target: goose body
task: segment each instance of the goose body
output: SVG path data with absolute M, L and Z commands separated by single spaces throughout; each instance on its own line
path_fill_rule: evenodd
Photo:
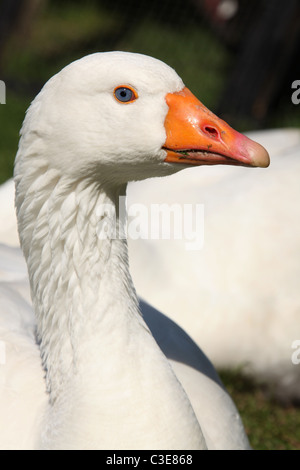
M 129 185 L 128 206 L 138 202 L 148 207 L 150 203 L 186 201 L 192 204 L 199 203 L 204 204 L 204 244 L 199 250 L 187 251 L 186 246 L 188 240 L 129 240 L 130 266 L 137 291 L 140 295 L 181 325 L 203 349 L 218 368 L 238 368 L 270 387 L 271 393 L 284 402 L 300 398 L 300 369 L 292 360 L 293 344 L 300 336 L 299 324 L 300 306 L 299 284 L 300 276 L 299 254 L 300 250 L 300 187 L 299 183 L 300 161 L 300 131 L 296 129 L 280 129 L 249 133 L 250 137 L 265 146 L 269 151 L 272 163 L 265 173 L 258 169 L 255 176 L 243 168 L 225 167 L 212 168 L 208 167 L 191 170 L 169 177 L 164 185 L 159 179 Z M 154 275 L 142 268 L 151 260 L 164 267 Z M 166 281 L 164 289 L 160 289 L 162 278 Z
M 225 163 L 252 166 L 268 166 L 268 155 L 262 147 L 237 133 L 205 109 L 185 87 L 174 70 L 159 61 L 142 55 L 116 52 L 91 55 L 71 64 L 47 82 L 28 110 L 23 126 L 15 167 L 16 203 L 19 236 L 27 270 L 18 247 L 0 246 L 1 255 L 0 339 L 5 350 L 0 367 L 0 412 L 3 425 L 0 432 L 0 448 L 67 449 L 177 449 L 248 448 L 249 444 L 236 409 L 208 359 L 189 337 L 172 321 L 144 303 L 142 317 L 128 267 L 123 220 L 117 215 L 129 181 L 171 174 L 191 165 Z

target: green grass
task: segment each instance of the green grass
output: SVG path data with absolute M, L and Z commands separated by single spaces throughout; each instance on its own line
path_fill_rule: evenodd
M 127 25 L 121 18 L 122 11 L 118 8 L 112 9 L 99 8 L 94 1 L 83 3 L 49 2 L 49 6 L 35 22 L 31 36 L 26 40 L 15 37 L 9 43 L 3 61 L 3 69 L 8 83 L 6 105 L 0 105 L 0 183 L 12 176 L 14 158 L 18 143 L 18 134 L 27 107 L 41 85 L 51 76 L 71 61 L 88 53 L 100 50 L 105 40 L 110 48 L 139 52 L 154 56 L 173 66 L 182 77 L 187 86 L 209 107 L 215 108 L 224 83 L 224 77 L 231 63 L 231 57 L 220 42 L 216 40 L 208 29 L 199 26 L 196 20 L 190 19 L 188 27 L 184 27 L 186 17 L 176 25 L 167 22 L 163 24 L 153 20 L 153 14 L 146 14 L 137 21 Z M 241 414 L 252 446 L 256 449 L 300 449 L 300 409 L 296 407 L 283 407 L 265 396 L 262 389 L 236 372 L 222 372 L 222 378 Z M 280 126 L 300 126 L 300 114 L 296 106 L 292 106 L 288 97 L 280 105 L 272 117 L 269 125 Z M 15 81 L 21 82 L 18 94 L 8 85 Z M 118 38 L 117 32 L 129 26 L 126 34 Z M 209 44 L 209 50 L 204 54 L 202 44 Z
M 226 370 L 219 372 L 223 382 L 234 401 L 240 413 L 249 439 L 252 447 L 256 450 L 300 450 L 300 408 L 292 405 L 284 406 L 274 399 L 269 397 L 262 386 L 256 384 L 250 379 L 244 376 L 239 372 Z

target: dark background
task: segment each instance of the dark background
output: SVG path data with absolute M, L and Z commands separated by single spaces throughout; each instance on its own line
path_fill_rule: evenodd
M 296 0 L 251 0 L 126 0 L 67 0 L 63 2 L 56 0 L 2 0 L 0 4 L 0 76 L 14 93 L 34 94 L 50 76 L 71 61 L 93 51 L 124 50 L 139 52 L 155 56 L 173 66 L 191 89 L 201 97 L 205 104 L 223 116 L 247 129 L 252 128 L 299 124 L 299 112 L 291 103 L 291 83 L 300 76 L 299 52 L 300 48 L 300 2 Z

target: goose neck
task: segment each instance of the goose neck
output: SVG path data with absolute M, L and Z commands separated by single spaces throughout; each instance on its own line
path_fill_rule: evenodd
M 35 196 L 20 198 L 21 186 L 17 192 L 18 221 L 21 241 L 28 266 L 32 295 L 37 321 L 37 330 L 50 400 L 45 419 L 46 426 L 41 439 L 40 448 L 117 448 L 178 448 L 205 448 L 204 438 L 189 401 L 165 357 L 160 350 L 140 314 L 136 295 L 128 269 L 126 240 L 119 236 L 115 238 L 103 235 L 102 228 L 108 235 L 116 227 L 122 233 L 122 221 L 118 214 L 120 195 L 124 195 L 125 189 L 113 192 L 105 191 L 96 184 L 88 186 L 81 182 L 75 185 L 58 180 L 55 185 L 43 182 L 41 195 L 35 178 Z M 52 187 L 45 196 L 46 187 Z

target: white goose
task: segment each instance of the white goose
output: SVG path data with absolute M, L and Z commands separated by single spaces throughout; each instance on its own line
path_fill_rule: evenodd
M 245 448 L 249 446 L 238 414 L 209 361 L 184 332 L 167 318 L 145 305 L 145 316 L 161 350 L 140 314 L 138 303 L 127 265 L 127 243 L 122 237 L 122 221 L 118 218 L 119 196 L 125 195 L 127 181 L 171 174 L 191 165 L 224 163 L 251 166 L 268 166 L 268 155 L 262 147 L 237 133 L 207 110 L 185 87 L 175 71 L 157 60 L 142 55 L 115 52 L 90 55 L 69 65 L 47 83 L 30 107 L 23 125 L 15 167 L 16 205 L 21 246 L 26 259 L 35 316 L 32 311 L 25 269 L 17 249 L 1 245 L 0 343 L 1 347 L 0 382 L 0 448 L 83 449 L 176 449 Z M 113 239 L 111 228 L 119 230 Z

